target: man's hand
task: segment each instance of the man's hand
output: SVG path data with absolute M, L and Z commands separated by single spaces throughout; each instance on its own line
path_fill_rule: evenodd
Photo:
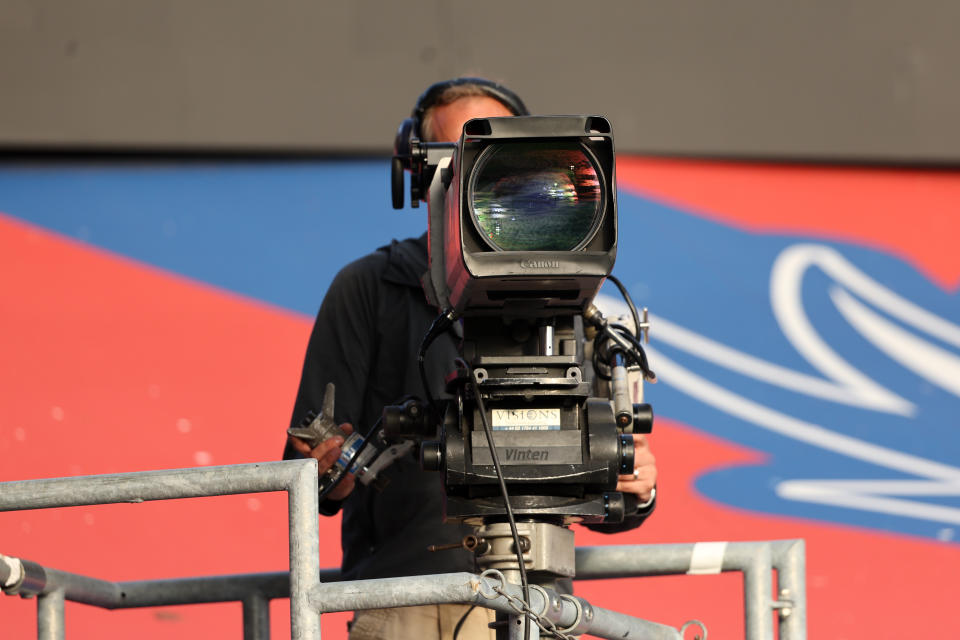
M 650 449 L 646 436 L 641 434 L 633 434 L 634 446 L 634 473 L 630 475 L 620 475 L 616 490 L 622 492 L 636 494 L 641 505 L 652 499 L 652 493 L 657 481 L 657 470 L 654 457 Z
M 341 448 L 345 440 L 339 436 L 335 436 L 322 442 L 312 449 L 305 441 L 292 436 L 288 437 L 294 449 L 305 456 L 315 458 L 318 462 L 318 472 L 321 477 L 333 466 L 342 453 Z M 346 473 L 341 478 L 336 487 L 331 490 L 327 497 L 333 500 L 344 500 L 352 491 L 355 484 L 355 476 L 351 473 Z M 353 431 L 352 424 L 344 423 L 339 426 L 348 437 Z

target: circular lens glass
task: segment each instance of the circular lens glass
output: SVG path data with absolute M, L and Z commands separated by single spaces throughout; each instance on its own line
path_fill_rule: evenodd
M 483 151 L 475 166 L 468 196 L 472 217 L 479 232 L 490 246 L 499 251 L 568 251 L 580 248 L 592 238 L 603 210 L 603 191 L 597 166 L 578 141 L 547 141 L 492 145 Z

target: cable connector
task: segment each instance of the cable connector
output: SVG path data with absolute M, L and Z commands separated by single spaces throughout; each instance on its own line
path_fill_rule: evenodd
M 627 329 L 621 325 L 610 323 L 603 314 L 592 302 L 584 310 L 583 315 L 584 320 L 598 330 L 598 337 L 602 336 L 613 343 L 613 347 L 626 355 L 639 366 L 645 380 L 652 383 L 657 383 L 656 375 L 649 366 L 645 350 L 640 340 Z
M 441 334 L 449 329 L 457 318 L 455 311 L 451 308 L 447 308 L 440 313 L 435 319 L 428 330 L 423 341 L 428 345 Z

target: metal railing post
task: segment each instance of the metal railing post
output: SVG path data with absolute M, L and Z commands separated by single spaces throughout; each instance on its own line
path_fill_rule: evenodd
M 319 546 L 319 523 L 317 466 L 315 460 L 310 459 L 315 464 L 302 468 L 288 489 L 289 530 L 291 636 L 293 640 L 320 640 L 321 634 L 320 612 L 311 605 L 310 597 L 320 585 Z
M 64 616 L 65 604 L 65 591 L 61 588 L 38 595 L 37 600 L 37 640 L 65 640 L 65 620 Z
M 270 640 L 270 621 L 269 600 L 263 595 L 259 593 L 252 593 L 242 599 L 243 631 L 243 640 Z
M 765 640 L 773 638 L 773 624 L 772 571 L 771 554 L 769 544 L 753 544 L 754 548 L 747 551 L 747 557 L 736 558 L 735 566 L 740 567 L 743 573 L 744 591 L 745 640 Z
M 781 640 L 806 640 L 806 591 L 805 542 L 801 539 L 796 540 L 777 541 L 770 543 L 773 554 L 773 564 L 778 576 L 778 590 L 777 599 L 783 604 L 789 603 L 789 606 L 780 607 L 779 624 L 779 636 Z

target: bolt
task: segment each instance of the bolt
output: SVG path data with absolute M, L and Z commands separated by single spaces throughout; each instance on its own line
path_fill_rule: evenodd
M 779 616 L 783 619 L 789 617 L 792 613 L 792 607 L 786 605 L 791 605 L 790 597 L 791 591 L 787 588 L 782 588 L 779 593 L 781 605 L 778 609 Z

